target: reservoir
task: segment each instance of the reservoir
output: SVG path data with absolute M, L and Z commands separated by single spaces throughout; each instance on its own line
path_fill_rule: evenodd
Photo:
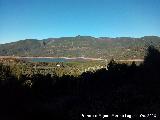
M 64 58 L 23 58 L 23 60 L 31 62 L 67 62 L 68 60 Z
M 80 57 L 70 58 L 65 57 L 61 58 L 57 58 L 47 57 L 22 57 L 19 59 L 22 59 L 26 61 L 33 62 L 72 62 L 70 61 L 74 62 L 78 62 L 93 61 L 98 60 L 100 59 L 94 58 L 84 58 Z

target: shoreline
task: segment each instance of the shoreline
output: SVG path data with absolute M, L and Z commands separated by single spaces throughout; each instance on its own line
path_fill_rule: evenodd
M 60 59 L 73 60 L 79 59 L 90 60 L 104 60 L 106 59 L 96 58 L 80 57 L 28 57 L 14 56 L 0 56 L 0 59 L 6 58 L 10 58 L 21 59 L 27 59 L 38 58 L 42 59 L 40 58 L 44 59 L 42 58 L 46 59 L 44 58 L 51 59 Z
M 86 60 L 101 61 L 106 61 L 106 59 L 99 58 L 95 58 L 81 57 L 28 57 L 14 56 L 0 56 L 0 59 L 6 58 L 21 59 L 32 59 L 37 58 L 44 59 L 42 58 L 47 59 L 60 59 L 73 60 L 77 60 L 75 59 L 79 60 L 78 59 Z M 142 62 L 145 60 L 143 59 L 125 59 L 127 60 L 124 59 L 122 60 L 116 60 L 114 61 L 121 62 L 134 62 L 132 61 L 138 62 Z

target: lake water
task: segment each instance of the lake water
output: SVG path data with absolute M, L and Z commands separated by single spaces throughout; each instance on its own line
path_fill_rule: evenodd
M 75 58 L 71 59 L 59 58 L 22 58 L 23 60 L 33 62 L 72 62 L 70 61 L 74 62 L 72 61 L 77 62 L 91 61 L 89 59 L 87 60 L 88 59 L 79 58 L 73 59 Z
M 24 60 L 32 62 L 67 62 L 69 60 L 62 58 L 25 58 Z

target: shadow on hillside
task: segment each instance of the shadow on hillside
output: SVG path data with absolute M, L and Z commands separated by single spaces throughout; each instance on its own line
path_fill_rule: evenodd
M 81 75 L 77 77 L 71 76 L 64 76 L 60 77 L 56 76 L 51 77 L 49 74 L 45 76 L 40 74 L 33 75 L 32 77 L 20 76 L 19 80 L 11 74 L 10 68 L 8 66 L 0 65 L 0 98 L 0 110 L 1 112 L 0 119 L 28 119 L 42 119 L 53 118 L 71 120 L 83 119 L 87 119 L 87 114 L 96 115 L 103 114 L 107 115 L 114 114 L 122 115 L 123 114 L 130 114 L 134 117 L 138 118 L 140 114 L 158 114 L 160 110 L 160 69 L 160 52 L 153 47 L 151 45 L 148 49 L 147 54 L 145 58 L 143 63 L 138 66 L 133 62 L 131 65 L 124 64 L 119 64 L 112 60 L 108 65 L 108 70 L 104 69 L 98 70 L 95 72 L 86 72 Z M 153 119 L 152 115 L 146 119 Z M 154 118 L 154 119 L 158 119 L 158 117 Z M 85 118 L 81 115 L 83 114 Z

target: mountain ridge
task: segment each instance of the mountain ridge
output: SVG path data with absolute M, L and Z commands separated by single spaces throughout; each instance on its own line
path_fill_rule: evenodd
M 70 37 L 50 38 L 40 40 L 34 39 L 27 39 L 9 43 L 4 44 L 0 44 L 0 56 L 24 56 L 28 57 L 33 56 L 37 56 L 44 57 L 42 56 L 49 57 L 86 57 L 112 59 L 112 58 L 119 59 L 136 59 L 143 58 L 145 55 L 145 51 L 147 47 L 151 45 L 155 47 L 159 50 L 160 50 L 160 37 L 156 36 L 146 36 L 138 38 L 126 37 L 118 37 L 114 38 L 106 37 L 100 37 L 98 38 L 90 36 L 81 36 L 79 35 L 75 37 Z

